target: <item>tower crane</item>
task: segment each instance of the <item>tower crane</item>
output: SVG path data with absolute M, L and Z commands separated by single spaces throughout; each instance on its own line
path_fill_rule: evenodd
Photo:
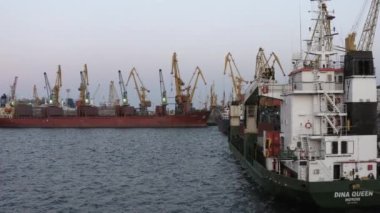
M 151 101 L 148 100 L 145 94 L 150 92 L 143 84 L 135 68 L 133 67 L 131 71 L 126 84 L 127 87 L 130 80 L 132 76 L 135 84 L 135 88 L 137 92 L 140 102 L 140 111 L 143 113 L 147 113 L 147 108 L 151 106 Z
M 11 90 L 10 100 L 11 104 L 15 104 L 13 103 L 16 99 L 16 91 L 18 76 L 15 76 L 13 84 L 10 86 Z
M 109 91 L 108 104 L 108 105 L 113 107 L 114 106 L 119 104 L 119 98 L 117 94 L 116 87 L 115 89 L 114 81 L 110 81 Z
M 164 81 L 162 71 L 163 70 L 159 69 L 160 86 L 161 102 L 161 103 L 164 108 L 164 111 L 167 104 L 167 97 Z
M 269 80 L 274 80 L 275 78 L 275 72 L 274 65 L 277 63 L 285 77 L 285 73 L 283 68 L 277 55 L 273 52 L 272 52 L 268 58 L 266 56 L 264 52 L 263 48 L 259 48 L 259 50 L 256 58 L 256 62 L 255 79 L 259 79 L 260 80 L 264 79 Z
M 355 42 L 356 32 L 354 32 L 350 33 L 346 39 L 346 50 L 349 51 L 371 51 L 372 49 L 377 24 L 378 20 L 380 3 L 380 0 L 372 0 L 366 20 L 363 27 L 359 42 L 357 47 L 356 48 Z
M 183 80 L 181 79 L 180 72 L 178 64 L 177 56 L 176 52 L 174 52 L 172 58 L 172 67 L 171 74 L 174 76 L 175 86 L 176 95 L 175 93 L 176 111 L 176 113 L 187 113 L 190 109 L 190 104 L 187 95 L 183 94 L 183 89 L 181 88 L 185 85 Z
M 248 81 L 244 80 L 239 71 L 233 58 L 231 53 L 229 51 L 228 53 L 225 57 L 225 61 L 224 74 L 228 73 L 227 72 L 227 69 L 229 69 L 229 73 L 232 81 L 233 87 L 233 101 L 235 101 L 239 102 L 243 101 L 243 95 L 241 90 L 242 90 L 243 83 L 248 85 Z
M 121 94 L 122 100 L 122 105 L 128 105 L 127 91 L 126 90 L 125 85 L 121 71 L 119 70 L 118 72 L 119 82 Z
M 80 71 L 81 82 L 80 86 L 78 90 L 80 91 L 80 95 L 79 100 L 80 105 L 89 105 L 90 99 L 89 101 L 90 95 L 88 91 L 88 84 L 89 86 L 88 75 L 87 64 L 84 65 L 84 70 L 82 71 Z
M 206 85 L 206 82 L 202 72 L 200 68 L 197 66 L 189 82 L 187 87 L 186 88 L 188 98 L 188 102 L 189 102 L 191 106 L 193 99 L 193 98 L 198 81 L 200 75 L 202 79 L 205 85 Z M 194 78 L 195 77 L 194 85 L 193 86 L 191 85 Z

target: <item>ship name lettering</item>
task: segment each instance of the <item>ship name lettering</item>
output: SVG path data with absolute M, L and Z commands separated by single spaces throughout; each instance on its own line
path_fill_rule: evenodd
M 372 197 L 373 195 L 373 191 L 353 191 L 351 196 L 354 197 Z
M 335 192 L 334 197 L 335 198 L 345 198 L 350 197 L 350 196 L 349 192 Z
M 334 194 L 334 198 L 350 198 L 367 197 L 372 197 L 374 192 L 372 191 L 353 191 L 353 193 L 352 191 L 350 195 L 350 192 L 335 192 Z

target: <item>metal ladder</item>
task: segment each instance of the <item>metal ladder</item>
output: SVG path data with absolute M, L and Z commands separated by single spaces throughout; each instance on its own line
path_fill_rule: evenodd
M 323 114 L 323 119 L 327 122 L 329 123 L 332 128 L 334 133 L 336 134 L 340 134 L 341 133 L 342 125 L 341 127 L 342 121 L 341 112 L 340 110 L 335 103 L 336 98 L 334 94 L 328 94 L 325 90 L 323 93 L 323 97 L 326 98 L 328 105 L 329 103 L 332 108 L 332 111 L 330 111 L 328 106 L 326 107 L 328 111 Z M 339 127 L 337 124 L 337 120 L 336 116 L 339 116 Z

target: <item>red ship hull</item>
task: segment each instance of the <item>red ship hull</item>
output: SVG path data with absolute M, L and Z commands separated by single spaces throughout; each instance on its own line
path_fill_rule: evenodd
M 0 127 L 15 128 L 174 128 L 197 127 L 207 127 L 208 112 L 202 112 L 187 115 L 171 115 L 159 116 L 155 115 L 143 116 L 124 116 L 126 117 L 108 116 L 80 117 L 74 116 L 51 117 L 39 118 L 34 117 L 16 118 L 0 118 Z

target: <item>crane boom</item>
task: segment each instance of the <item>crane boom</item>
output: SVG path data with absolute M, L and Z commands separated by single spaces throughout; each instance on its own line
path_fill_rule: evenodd
M 10 99 L 11 101 L 15 101 L 16 99 L 16 91 L 18 76 L 15 76 L 13 84 L 9 87 L 11 87 L 11 94 Z
M 356 37 L 356 33 L 355 30 L 346 37 L 345 42 L 346 47 L 346 51 L 371 51 L 372 49 L 378 19 L 380 3 L 380 0 L 372 0 L 366 20 L 364 24 L 360 39 L 358 45 L 356 45 L 355 41 Z
M 242 90 L 243 83 L 248 83 L 248 81 L 244 80 L 241 75 L 232 56 L 232 55 L 229 51 L 228 53 L 225 57 L 225 61 L 224 72 L 225 75 L 227 72 L 227 68 L 229 68 L 230 75 L 232 82 L 233 85 L 234 101 L 238 101 L 239 102 L 243 101 L 243 95 L 241 90 Z
M 147 99 L 146 93 L 147 93 L 151 92 L 145 87 L 140 78 L 135 68 L 136 67 L 133 67 L 128 78 L 126 85 L 128 85 L 129 82 L 132 76 L 133 79 L 135 84 L 135 88 L 139 97 L 140 103 L 140 108 L 141 112 L 147 112 L 147 108 L 151 106 L 151 102 Z
M 192 102 L 195 91 L 198 81 L 200 75 L 202 79 L 205 85 L 206 85 L 206 82 L 202 72 L 200 68 L 197 66 L 189 82 L 187 87 L 186 87 L 188 98 L 188 100 L 191 104 Z M 192 80 L 194 79 L 194 75 L 195 77 L 196 75 L 194 84 L 195 85 L 191 86 Z
M 88 77 L 88 75 L 87 64 L 84 65 L 84 70 L 82 71 L 80 71 L 81 83 L 79 88 L 80 94 L 79 101 L 81 105 L 88 105 L 90 100 L 89 101 L 90 95 L 87 89 L 89 84 Z
M 58 106 L 59 104 L 59 97 L 60 89 L 62 86 L 62 82 L 61 67 L 62 66 L 58 65 L 58 69 L 56 79 L 55 84 L 52 91 L 52 97 L 53 105 Z
M 126 90 L 125 85 L 121 71 L 121 70 L 118 71 L 119 83 L 121 93 L 122 101 L 122 105 L 128 105 L 127 91 Z
M 371 51 L 372 49 L 374 39 L 374 35 L 375 35 L 378 18 L 379 12 L 380 0 L 372 0 L 368 14 L 364 25 L 360 39 L 358 45 L 358 50 L 365 51 Z
M 46 72 L 44 72 L 45 87 L 47 94 L 47 96 L 48 104 L 52 104 L 53 100 L 52 99 L 52 92 L 51 87 L 49 82 L 48 77 Z
M 255 79 L 261 80 L 264 79 L 268 80 L 273 79 L 275 79 L 275 72 L 274 65 L 277 63 L 285 77 L 285 73 L 278 57 L 273 51 L 268 58 L 265 54 L 263 48 L 259 48 L 258 54 L 257 54 L 256 58 L 256 62 Z
M 174 76 L 176 92 L 176 101 L 181 102 L 182 102 L 181 97 L 183 96 L 182 91 L 182 86 L 184 86 L 184 82 L 182 80 L 180 76 L 180 72 L 178 64 L 177 56 L 176 52 L 174 52 L 172 58 L 172 67 L 171 74 L 175 75 Z
M 167 97 L 164 81 L 162 71 L 163 70 L 159 69 L 160 86 L 161 102 L 162 106 L 166 106 L 167 104 Z

